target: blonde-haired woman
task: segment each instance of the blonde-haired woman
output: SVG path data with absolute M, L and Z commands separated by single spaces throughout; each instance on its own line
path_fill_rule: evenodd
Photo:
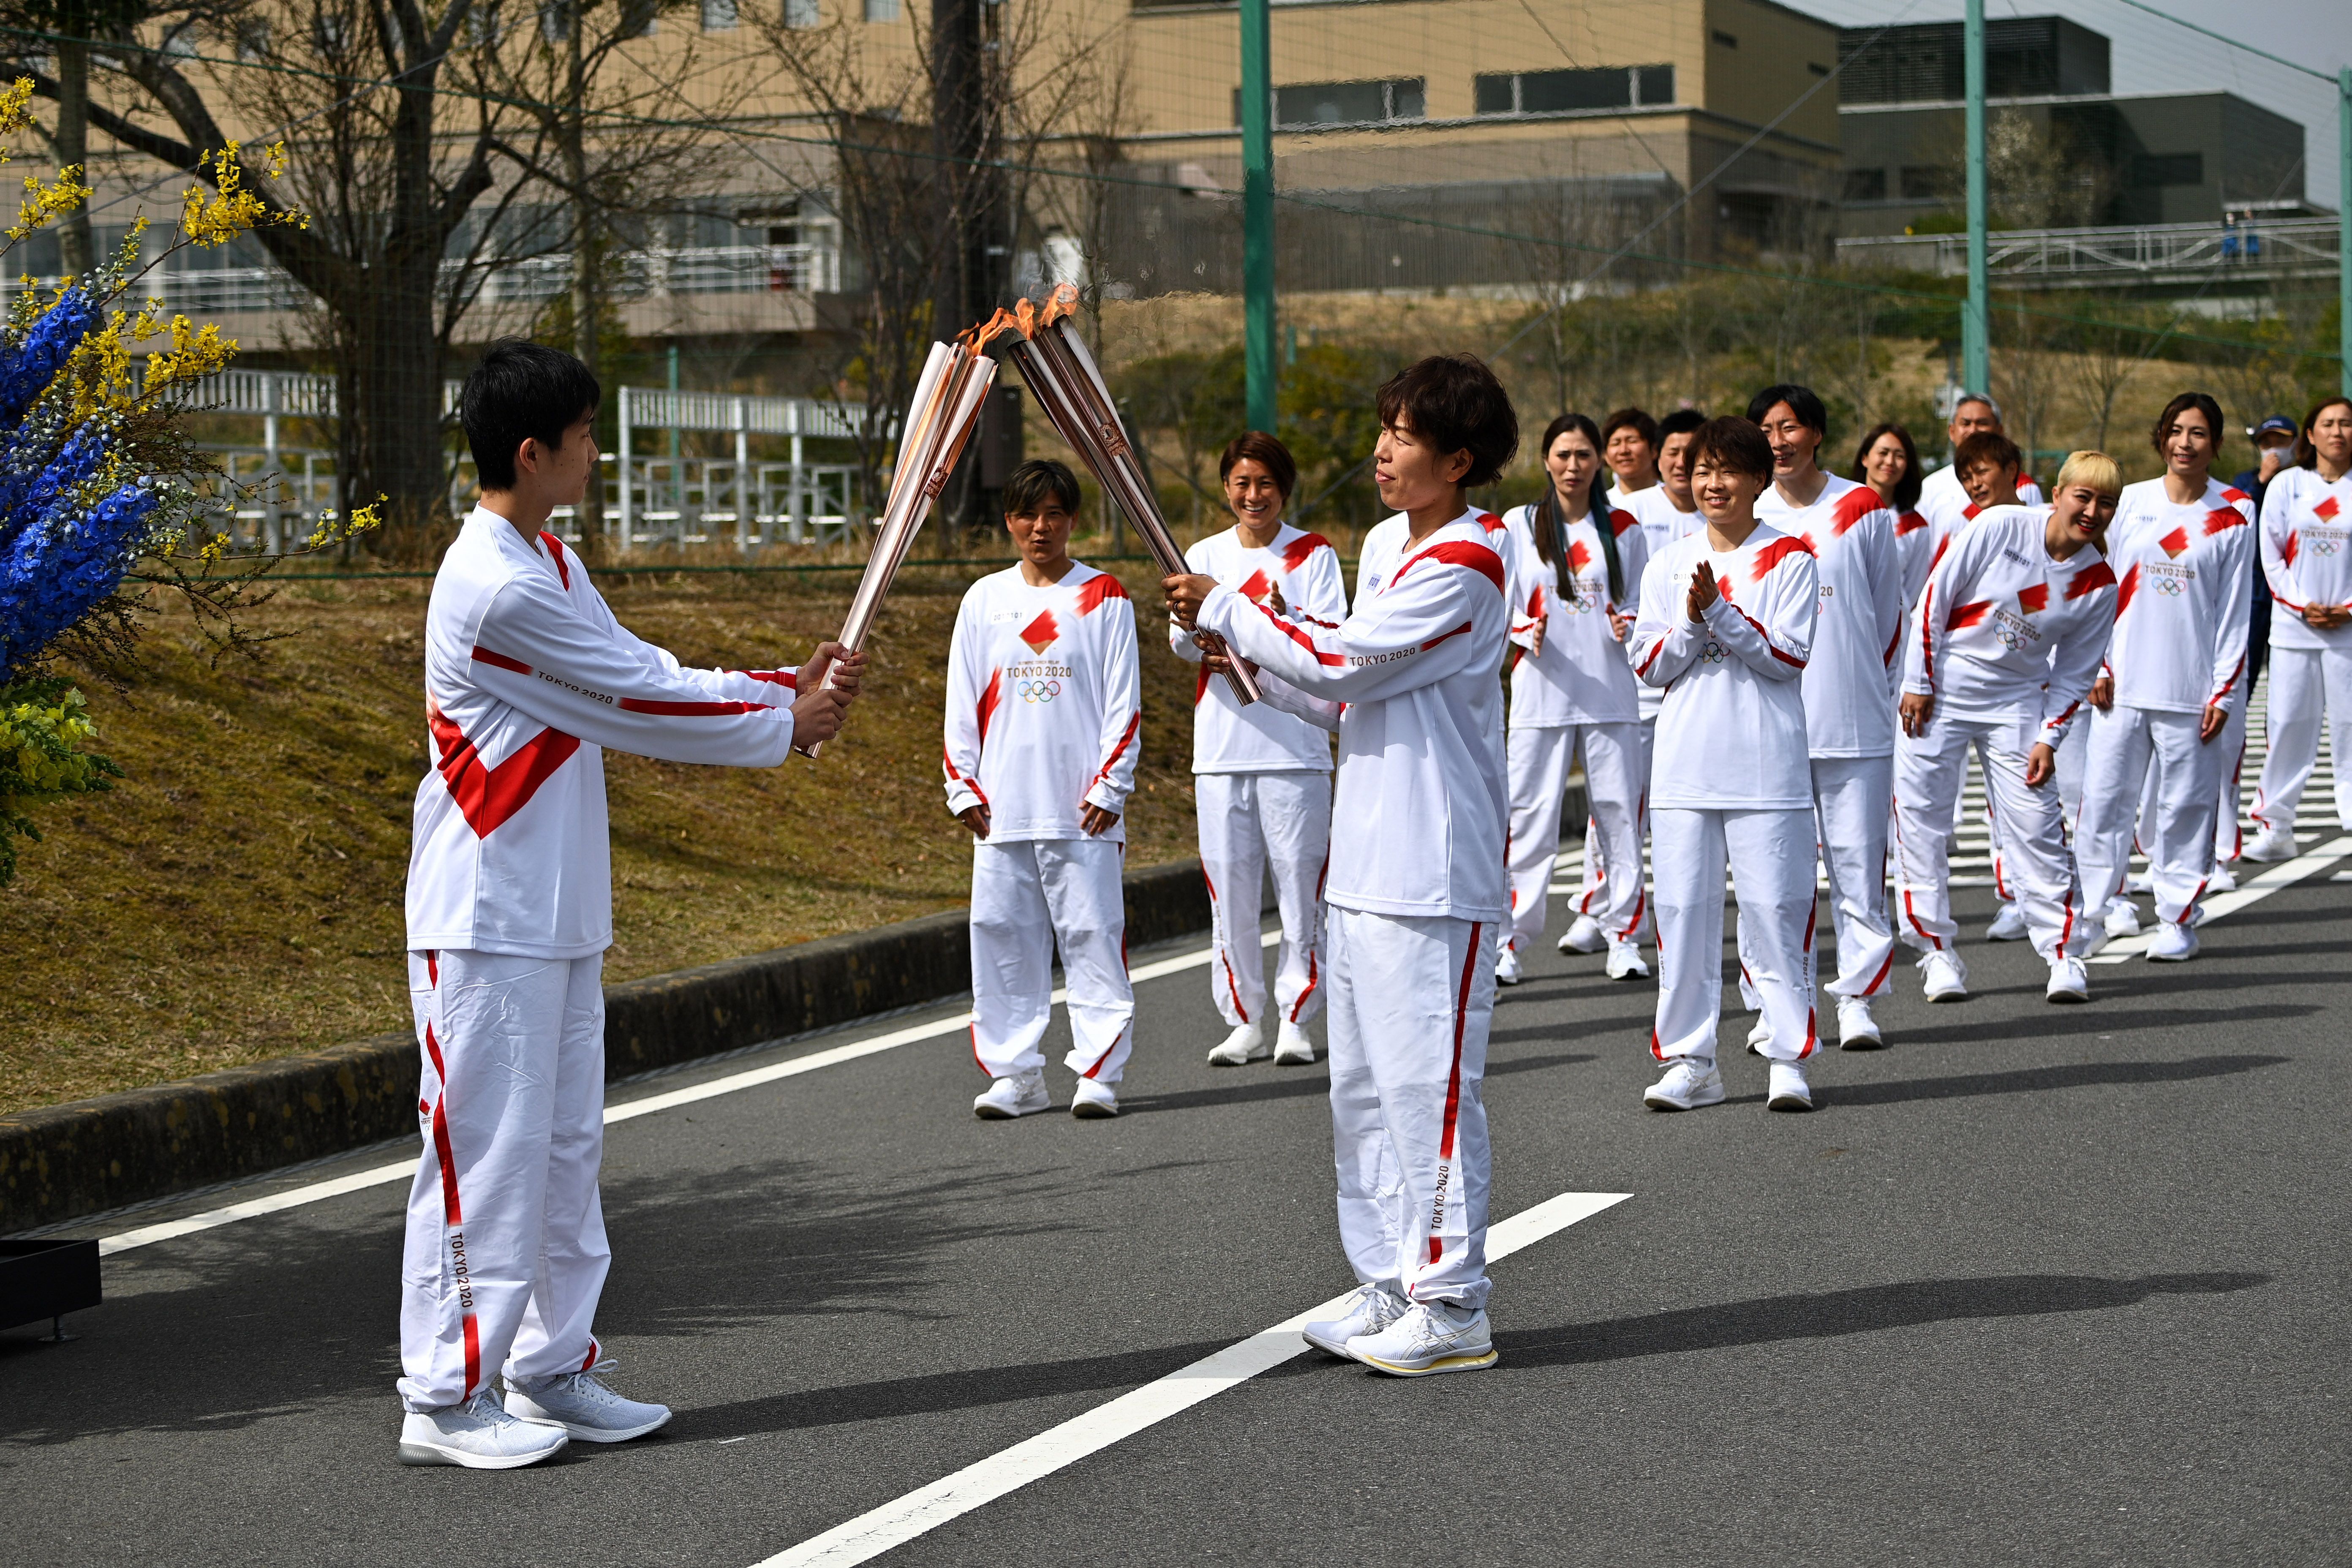
M 2000 828 L 2001 846 L 2035 946 L 2051 968 L 2046 997 L 2053 1003 L 2088 1000 L 2084 958 L 2089 935 L 2054 781 L 2057 750 L 2074 725 L 2108 643 L 2116 615 L 2116 580 L 2097 542 L 2122 491 L 2120 469 L 2105 453 L 2075 452 L 2062 469 L 2052 507 L 1999 506 L 1987 509 L 1950 542 L 1925 584 L 1906 652 L 1895 771 L 1899 899 L 1904 939 L 1920 950 L 1928 1000 L 1954 1000 L 1966 994 L 1966 967 L 1952 946 L 1958 931 L 1949 910 L 1948 858 L 1953 806 L 1969 750 L 1977 752 Z

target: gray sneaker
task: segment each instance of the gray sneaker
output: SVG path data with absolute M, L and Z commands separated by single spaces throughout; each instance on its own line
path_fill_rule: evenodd
M 596 1443 L 617 1443 L 645 1436 L 667 1425 L 674 1413 L 664 1405 L 630 1400 L 602 1384 L 601 1374 L 613 1369 L 610 1357 L 601 1360 L 595 1370 L 536 1380 L 528 1387 L 509 1382 L 507 1399 L 509 1412 L 524 1421 L 559 1428 L 575 1438 Z
M 570 1440 L 566 1431 L 522 1419 L 504 1408 L 494 1392 L 485 1387 L 463 1403 L 427 1412 L 406 1413 L 397 1450 L 400 1463 L 415 1466 L 444 1466 L 491 1469 L 518 1468 L 540 1462 L 564 1449 Z
M 1492 1342 L 1487 1316 L 1483 1310 L 1456 1307 L 1444 1303 L 1418 1303 L 1382 1331 L 1357 1336 L 1347 1344 L 1347 1355 L 1375 1370 L 1397 1376 L 1418 1376 L 1485 1368 L 1495 1364 L 1499 1356 Z
M 1408 1302 L 1380 1286 L 1360 1285 L 1349 1298 L 1339 1318 L 1308 1322 L 1300 1331 L 1306 1342 L 1333 1355 L 1348 1359 L 1347 1342 L 1355 1336 L 1380 1332 L 1408 1310 Z

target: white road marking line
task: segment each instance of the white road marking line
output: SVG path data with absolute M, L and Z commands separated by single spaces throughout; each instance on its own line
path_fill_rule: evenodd
M 1116 1399 L 761 1562 L 755 1568 L 842 1568 L 866 1561 L 1078 1461 L 1307 1352 L 1298 1330 L 1318 1316 L 1335 1315 L 1346 1303 L 1344 1295 L 1308 1310 Z M 1489 1227 L 1487 1256 L 1496 1261 L 1625 1200 L 1632 1194 L 1564 1193 Z
M 607 1107 L 603 1118 L 607 1125 L 737 1091 L 964 1030 L 971 1016 L 968 1013 L 914 1026 L 685 1088 Z M 414 1179 L 417 1160 L 411 1158 L 100 1238 L 101 1258 L 394 1182 Z M 1139 983 L 1207 964 L 1214 950 L 1205 948 L 1149 963 L 1130 972 L 1130 980 Z M 1262 934 L 1261 947 L 1274 947 L 1281 939 L 1277 931 Z M 1066 1003 L 1066 988 L 1053 993 L 1054 1003 Z
M 2206 913 L 2200 929 L 2325 869 L 2352 851 L 2352 836 L 2344 836 L 2319 847 L 2316 850 L 2265 870 L 2233 891 L 2210 897 L 2202 902 Z M 2155 939 L 2155 931 L 2114 942 L 2086 962 L 2100 964 L 2119 964 L 2144 954 Z

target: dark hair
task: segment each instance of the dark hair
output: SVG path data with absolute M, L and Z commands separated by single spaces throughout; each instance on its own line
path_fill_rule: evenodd
M 1953 461 L 1955 472 L 1964 478 L 1971 467 L 1990 462 L 1998 468 L 2021 473 L 2025 466 L 2023 454 L 2016 444 L 2000 432 L 1980 431 L 1965 438 L 1956 449 Z
M 2316 447 L 2311 435 L 2320 416 L 2330 407 L 2341 405 L 2352 412 L 2352 395 L 2339 394 L 2324 398 L 2312 408 L 2302 422 L 2298 431 L 2293 461 L 2298 467 L 2308 468 L 2315 468 L 2317 459 Z
M 1892 435 L 1897 438 L 1905 457 L 1905 469 L 1895 487 L 1892 503 L 1897 512 L 1908 512 L 1916 508 L 1923 487 L 1924 479 L 1915 441 L 1905 426 L 1888 420 L 1873 426 L 1863 437 L 1857 448 L 1851 478 L 1867 484 L 1866 458 L 1882 437 Z
M 1472 463 L 1461 482 L 1465 489 L 1493 483 L 1516 454 L 1519 439 L 1517 416 L 1502 385 L 1484 363 L 1469 354 L 1428 356 L 1392 376 L 1379 389 L 1377 409 L 1383 430 L 1402 424 L 1443 454 L 1468 451 Z
M 1603 441 L 1591 418 L 1580 413 L 1570 412 L 1556 416 L 1546 428 L 1538 455 L 1546 461 L 1546 483 L 1541 500 L 1532 508 L 1531 527 L 1540 559 L 1556 569 L 1566 553 L 1566 522 L 1560 515 L 1557 486 L 1549 481 L 1548 460 L 1550 447 L 1561 436 L 1571 431 L 1581 434 L 1600 455 Z M 1587 489 L 1588 512 L 1601 539 L 1612 599 L 1623 598 L 1623 572 L 1609 515 L 1605 465 L 1598 465 Z
M 1244 459 L 1257 461 L 1265 468 L 1286 502 L 1295 490 L 1297 474 L 1297 461 L 1285 445 L 1272 435 L 1251 429 L 1233 438 L 1224 448 L 1219 462 L 1220 483 L 1228 478 L 1235 466 Z
M 509 490 L 517 482 L 516 456 L 524 440 L 536 439 L 551 450 L 561 448 L 565 432 L 585 415 L 593 415 L 601 405 L 601 385 L 584 363 L 567 353 L 511 337 L 493 342 L 465 382 L 460 397 L 460 416 L 482 489 Z
M 2200 390 L 2178 394 L 2165 406 L 2153 426 L 2151 441 L 2159 458 L 2163 458 L 2166 441 L 2179 415 L 2191 410 L 2201 413 L 2207 421 L 2211 437 L 2215 457 L 2219 456 L 2224 434 L 2222 416 L 2219 405 L 2210 395 Z
M 1766 388 L 1751 398 L 1747 416 L 1750 423 L 1759 426 L 1774 405 L 1785 403 L 1801 424 L 1825 437 L 1827 431 L 1827 412 L 1819 396 L 1809 387 L 1794 384 L 1780 384 Z
M 1601 423 L 1601 440 L 1595 446 L 1605 447 L 1606 443 L 1620 429 L 1633 427 L 1654 455 L 1660 441 L 1658 422 L 1645 411 L 1636 406 L 1627 406 L 1612 413 Z
M 1769 443 L 1756 422 L 1737 416 L 1720 416 L 1706 421 L 1696 433 L 1691 456 L 1694 469 L 1702 460 L 1712 460 L 1716 466 L 1769 482 L 1774 471 L 1774 459 Z
M 1675 410 L 1657 424 L 1658 439 L 1655 445 L 1662 449 L 1664 441 L 1672 436 L 1697 431 L 1706 424 L 1708 416 L 1701 410 L 1686 407 Z
M 1009 477 L 1000 497 L 1004 516 L 1040 514 L 1048 500 L 1057 502 L 1064 510 L 1074 515 L 1080 510 L 1081 495 L 1078 481 L 1070 468 L 1057 460 L 1042 458 L 1024 461 Z

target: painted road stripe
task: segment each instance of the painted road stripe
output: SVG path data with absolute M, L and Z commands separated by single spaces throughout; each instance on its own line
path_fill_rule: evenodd
M 2265 870 L 2233 891 L 2209 897 L 2203 900 L 2204 919 L 2199 922 L 2200 929 L 2324 870 L 2352 851 L 2352 836 L 2342 836 L 2309 853 Z M 2086 962 L 2096 964 L 2117 964 L 2143 955 L 2155 940 L 2154 931 L 2111 942 Z
M 969 1013 L 913 1026 L 681 1089 L 607 1107 L 603 1119 L 607 1125 L 728 1094 L 930 1039 L 963 1032 L 971 1020 Z M 100 1253 L 105 1257 L 414 1177 L 417 1160 L 411 1158 L 100 1238 Z M 1145 981 L 1206 965 L 1215 950 L 1207 948 L 1140 965 L 1129 972 L 1132 982 Z M 1277 945 L 1281 934 L 1278 930 L 1262 935 L 1262 948 Z M 1066 1004 L 1067 990 L 1055 990 L 1051 1000 Z
M 1348 1299 L 1344 1295 L 1310 1309 L 1097 1408 L 776 1554 L 754 1568 L 842 1568 L 862 1563 L 1179 1414 L 1308 1351 L 1298 1331 L 1307 1321 L 1339 1313 Z M 1496 1261 L 1629 1198 L 1625 1194 L 1565 1193 L 1489 1227 L 1486 1257 Z

